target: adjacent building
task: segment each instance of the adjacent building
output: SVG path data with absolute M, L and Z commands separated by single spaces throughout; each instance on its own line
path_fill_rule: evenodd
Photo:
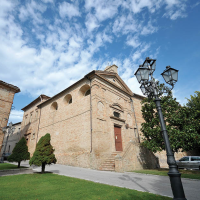
M 4 134 L 4 139 L 2 145 L 1 154 L 2 156 L 3 152 L 7 155 L 5 156 L 9 156 L 12 152 L 15 146 L 23 136 L 21 133 L 21 122 L 19 122 L 12 125 L 13 128 L 15 128 L 14 131 L 15 132 L 9 133 L 9 126 L 6 127 L 6 132 Z
M 2 128 L 7 126 L 8 121 L 10 113 L 12 106 L 15 93 L 21 92 L 20 91 L 20 89 L 18 87 L 8 83 L 4 82 L 0 80 L 0 152 L 2 148 L 3 138 L 4 140 L 4 134 L 2 130 Z

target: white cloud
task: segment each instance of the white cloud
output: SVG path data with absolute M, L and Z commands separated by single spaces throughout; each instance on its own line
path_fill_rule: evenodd
M 133 15 L 129 14 L 128 16 L 124 15 L 121 16 L 117 18 L 116 19 L 113 25 L 112 29 L 113 33 L 117 34 L 116 35 L 120 34 L 124 34 L 133 33 L 138 31 L 139 25 L 138 25 L 136 20 Z
M 0 16 L 1 18 L 5 17 L 12 11 L 14 11 L 14 9 L 17 4 L 17 2 L 13 2 L 5 0 L 1 0 L 0 12 Z
M 104 69 L 108 63 L 118 65 L 120 74 L 127 84 L 131 85 L 133 92 L 137 91 L 138 86 L 135 82 L 133 75 L 137 63 L 144 59 L 146 53 L 150 54 L 150 44 L 144 42 L 144 35 L 155 33 L 158 29 L 153 25 L 152 18 L 138 17 L 139 13 L 143 14 L 147 11 L 151 14 L 162 5 L 161 1 L 148 0 L 136 1 L 104 0 L 100 1 L 86 0 L 84 10 L 79 8 L 78 1 L 69 3 L 65 2 L 59 4 L 59 9 L 43 3 L 55 3 L 54 1 L 48 0 L 38 3 L 32 0 L 19 6 L 15 1 L 2 1 L 0 9 L 0 55 L 1 79 L 18 86 L 23 93 L 28 93 L 35 97 L 39 96 L 41 93 L 52 96 L 64 89 L 79 79 L 83 77 L 86 73 L 95 69 Z M 168 0 L 165 3 L 167 13 L 165 17 L 172 19 L 180 17 L 181 8 L 178 0 L 171 2 Z M 134 52 L 130 52 L 130 55 L 126 55 L 122 46 L 108 46 L 112 43 L 124 39 L 126 44 L 134 48 Z M 47 7 L 51 9 L 52 13 L 57 13 L 50 19 L 46 18 Z M 114 56 L 115 50 L 122 52 L 123 60 L 120 56 L 118 52 Z M 21 21 L 17 20 L 17 14 Z M 109 50 L 103 51 L 107 48 Z
M 130 78 L 126 80 L 127 79 L 124 80 L 125 82 L 129 87 L 133 93 L 138 94 L 143 96 L 142 91 L 141 93 L 140 85 L 137 80 L 136 77 L 132 77 Z
M 137 48 L 141 43 L 139 40 L 138 36 L 134 35 L 136 36 L 131 37 L 129 36 L 127 37 L 126 44 L 133 47 L 133 48 Z
M 92 32 L 92 31 L 100 26 L 96 17 L 97 16 L 95 16 L 90 13 L 88 13 L 86 17 L 86 19 L 85 24 L 88 30 L 88 32 Z
M 11 112 L 9 118 L 9 122 L 12 122 L 13 124 L 16 123 L 21 122 L 23 118 L 23 114 L 24 112 L 20 110 L 11 110 Z
M 195 4 L 191 5 L 191 8 L 195 8 L 196 6 L 200 5 L 200 2 L 196 2 Z
M 40 24 L 44 23 L 44 19 L 42 17 L 41 13 L 44 13 L 45 12 L 47 8 L 46 5 L 37 2 L 37 3 L 33 0 L 31 0 L 30 3 L 28 3 L 20 8 L 19 11 L 19 17 L 21 21 L 25 21 L 29 19 L 29 17 L 32 19 L 34 24 Z
M 85 3 L 85 7 L 87 11 L 90 11 L 93 7 L 95 10 L 95 15 L 96 17 L 100 22 L 105 20 L 108 19 L 112 18 L 116 15 L 118 11 L 118 7 L 120 6 L 121 2 L 120 0 L 103 0 L 99 1 L 93 0 L 86 0 Z
M 170 18 L 172 20 L 176 20 L 178 18 L 183 18 L 187 17 L 186 11 L 186 7 L 185 0 L 182 1 L 178 0 L 165 0 L 167 5 L 166 8 L 166 13 L 163 14 L 163 17 Z
M 54 3 L 54 0 L 41 0 L 45 3 Z
M 155 32 L 157 32 L 158 28 L 154 26 L 153 26 L 151 21 L 149 21 L 147 25 L 146 25 L 142 28 L 141 35 L 146 35 L 151 34 Z
M 77 16 L 80 16 L 81 15 L 79 11 L 78 6 L 65 2 L 64 2 L 60 4 L 59 7 L 59 13 L 62 19 L 63 18 L 67 16 L 70 18 Z
M 139 46 L 141 47 L 136 51 L 135 52 L 132 57 L 133 62 L 136 62 L 138 59 L 139 64 L 142 59 L 143 54 L 149 49 L 151 45 L 149 44 L 143 44 Z M 143 56 L 146 57 L 148 56 Z

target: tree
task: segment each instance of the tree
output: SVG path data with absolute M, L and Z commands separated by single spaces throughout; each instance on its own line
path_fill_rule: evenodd
M 29 160 L 30 158 L 30 153 L 28 152 L 28 148 L 26 144 L 27 143 L 25 138 L 23 136 L 21 139 L 16 145 L 13 150 L 12 154 L 8 157 L 8 161 L 11 162 L 18 162 L 18 169 L 20 166 L 20 164 L 22 160 Z
M 200 134 L 198 134 L 199 120 L 195 120 L 195 114 L 192 108 L 180 105 L 176 100 L 176 98 L 173 98 L 170 91 L 167 96 L 163 96 L 160 92 L 161 104 L 162 110 L 165 121 L 171 147 L 173 152 L 178 152 L 179 150 L 183 151 L 187 151 L 195 149 L 199 147 L 200 143 Z M 155 153 L 160 151 L 165 150 L 164 140 L 162 134 L 158 116 L 154 99 L 145 98 L 142 102 L 142 113 L 145 123 L 142 123 L 142 127 L 141 130 L 143 134 L 143 140 L 142 144 L 150 150 Z M 158 85 L 160 89 L 164 86 L 161 84 Z
M 55 164 L 57 161 L 53 152 L 54 152 L 53 146 L 50 143 L 51 138 L 49 133 L 48 132 L 45 136 L 41 137 L 39 141 L 36 146 L 36 149 L 32 157 L 29 162 L 30 165 L 34 165 L 33 164 L 38 166 L 42 166 L 42 173 L 46 172 L 45 171 L 45 165 L 48 164 L 50 164 L 49 165 L 53 163 Z
M 199 91 L 195 91 L 195 95 L 193 96 L 194 95 L 190 95 L 191 99 L 187 99 L 188 101 L 186 105 L 188 107 L 194 112 L 193 115 L 195 119 L 200 119 L 200 93 Z

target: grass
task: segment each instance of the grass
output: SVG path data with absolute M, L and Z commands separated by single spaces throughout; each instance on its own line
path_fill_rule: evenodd
M 5 176 L 0 178 L 0 199 L 19 200 L 25 200 L 48 199 L 60 200 L 58 199 L 77 200 L 124 200 L 131 200 L 135 199 L 140 200 L 170 200 L 171 198 L 153 194 L 145 192 L 141 192 L 134 190 L 101 184 L 79 179 L 67 177 L 49 173 L 42 174 L 38 173 L 39 174 L 29 174 L 10 176 Z
M 136 170 L 132 172 L 147 174 L 158 175 L 164 176 L 168 176 L 169 169 L 164 169 L 160 168 L 162 169 L 154 169 L 140 170 Z M 183 178 L 198 179 L 200 180 L 200 171 L 198 170 L 183 170 L 179 169 L 180 174 L 181 172 L 181 177 Z
M 14 169 L 18 169 L 17 165 L 15 165 L 7 163 L 0 163 L 0 170 Z M 21 166 L 20 168 L 27 168 L 22 166 Z

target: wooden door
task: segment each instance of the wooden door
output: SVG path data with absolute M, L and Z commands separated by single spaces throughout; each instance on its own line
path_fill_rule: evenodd
M 122 151 L 122 144 L 121 131 L 121 127 L 114 126 L 115 139 L 115 143 L 116 151 Z

